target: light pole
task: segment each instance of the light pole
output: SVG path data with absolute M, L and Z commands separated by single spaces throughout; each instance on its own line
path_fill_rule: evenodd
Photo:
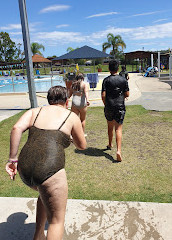
M 158 52 L 158 76 L 160 79 L 160 52 Z
M 30 44 L 30 40 L 28 23 L 26 7 L 26 1 L 24 0 L 18 0 L 19 4 L 20 14 L 22 30 L 24 46 L 24 50 L 25 54 L 26 63 L 27 77 L 28 81 L 29 95 L 31 106 L 31 108 L 33 108 L 37 107 L 37 102 L 35 86 L 34 82 L 33 67 L 31 49 Z
M 3 39 L 1 35 L 0 36 L 1 47 L 2 47 L 3 41 Z
M 169 77 L 171 81 L 171 75 L 172 61 L 172 57 L 171 52 L 172 50 L 170 48 L 169 61 Z
M 1 36 L 0 34 L 0 38 L 1 46 L 3 43 L 3 38 L 2 40 Z M 2 72 L 3 72 L 3 71 L 2 70 Z
M 151 66 L 153 69 L 153 54 L 151 54 Z

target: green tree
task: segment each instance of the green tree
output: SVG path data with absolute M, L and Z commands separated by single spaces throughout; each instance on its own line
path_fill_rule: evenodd
M 17 50 L 15 42 L 12 41 L 8 33 L 6 32 L 0 32 L 0 60 L 6 62 L 12 62 L 15 56 Z
M 16 58 L 15 56 L 16 60 L 21 61 L 22 59 L 22 53 L 21 48 L 22 44 L 20 43 L 17 44 L 16 53 Z
M 67 50 L 68 53 L 75 50 L 76 49 L 71 48 L 73 47 L 68 47 Z
M 34 43 L 31 43 L 31 50 L 33 55 L 36 54 L 38 54 L 42 56 L 43 55 L 40 50 L 41 48 L 44 52 L 45 48 L 43 45 L 36 42 L 32 42 Z
M 56 58 L 58 56 L 54 55 L 52 56 L 47 56 L 47 58 Z
M 126 48 L 126 45 L 121 36 L 119 35 L 114 36 L 112 33 L 110 33 L 107 35 L 107 39 L 108 41 L 102 44 L 102 48 L 105 53 L 108 48 L 112 48 L 112 51 L 111 49 L 110 54 L 116 58 L 118 58 L 122 55 L 120 54 L 123 53 L 123 49 Z

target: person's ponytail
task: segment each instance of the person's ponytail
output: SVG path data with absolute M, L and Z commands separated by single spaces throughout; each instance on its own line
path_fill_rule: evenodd
M 72 89 L 76 91 L 79 91 L 80 89 L 81 81 L 84 80 L 84 77 L 82 73 L 80 73 L 75 77 L 77 78 L 73 81 L 72 85 Z

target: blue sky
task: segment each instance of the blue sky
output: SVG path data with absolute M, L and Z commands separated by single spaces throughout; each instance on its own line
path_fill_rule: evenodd
M 157 0 L 145 0 L 143 1 L 129 0 L 118 1 L 112 0 L 43 0 L 26 0 L 26 4 L 28 17 L 30 36 L 31 42 L 37 42 L 42 44 L 46 47 L 43 53 L 45 57 L 54 55 L 59 56 L 66 53 L 68 47 L 76 48 L 87 45 L 102 51 L 102 43 L 107 41 L 107 34 L 112 33 L 115 35 L 120 34 L 127 46 L 124 52 L 139 50 L 158 50 L 172 48 L 172 1 L 170 0 L 163 1 Z M 18 0 L 7 0 L 1 2 L 0 31 L 8 32 L 12 40 L 18 43 L 23 43 L 22 37 Z

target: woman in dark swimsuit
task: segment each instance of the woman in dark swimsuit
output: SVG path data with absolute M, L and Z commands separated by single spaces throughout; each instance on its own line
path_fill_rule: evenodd
M 18 171 L 23 182 L 30 187 L 39 191 L 40 196 L 37 203 L 37 209 L 36 228 L 33 240 L 45 240 L 44 230 L 46 219 L 49 223 L 47 234 L 47 240 L 57 239 L 61 240 L 63 236 L 64 226 L 64 222 L 67 199 L 68 189 L 65 168 L 65 157 L 64 148 L 67 148 L 70 144 L 70 136 L 72 134 L 73 142 L 78 149 L 86 149 L 86 143 L 80 119 L 73 113 L 66 109 L 67 103 L 67 93 L 66 88 L 59 86 L 51 87 L 48 93 L 47 98 L 50 105 L 45 107 L 32 109 L 23 114 L 23 115 L 14 126 L 11 132 L 9 161 L 6 165 L 6 170 L 13 181 L 18 169 Z M 28 140 L 22 149 L 18 159 L 17 157 L 18 149 L 22 133 L 28 129 L 29 131 Z

